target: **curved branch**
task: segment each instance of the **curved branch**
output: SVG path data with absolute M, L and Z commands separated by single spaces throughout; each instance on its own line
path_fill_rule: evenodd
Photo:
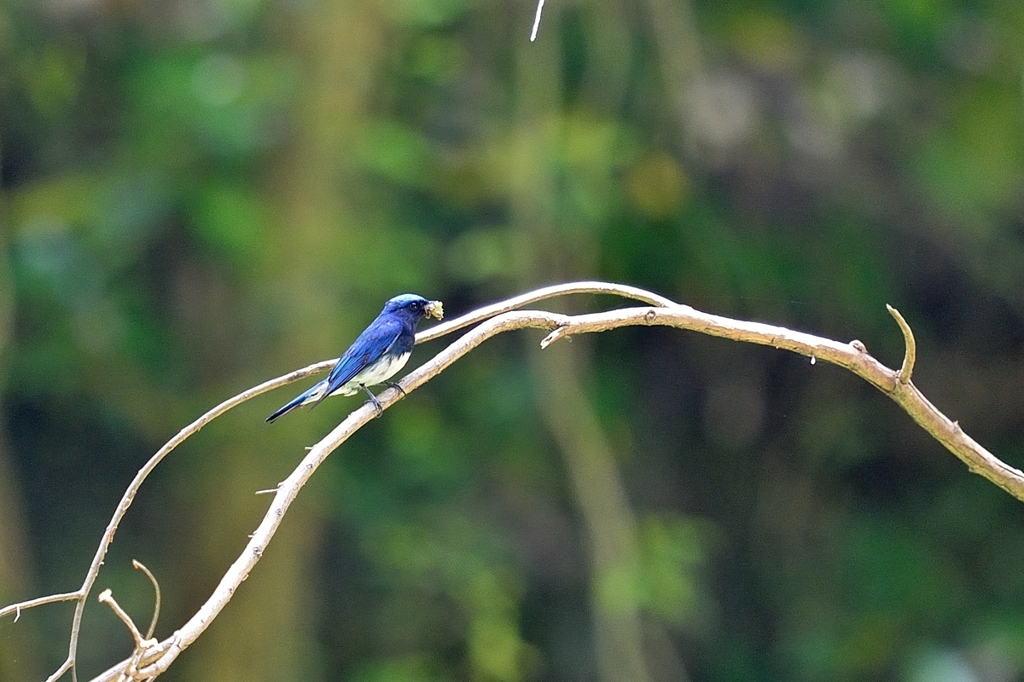
M 23 601 L 0 609 L 0 617 L 14 613 L 20 616 L 21 610 L 59 601 L 77 601 L 73 617 L 68 655 L 64 662 L 46 681 L 54 682 L 75 666 L 78 640 L 84 609 L 116 530 L 141 486 L 159 463 L 183 442 L 214 419 L 254 397 L 312 374 L 329 370 L 335 363 L 337 358 L 319 362 L 268 381 L 247 390 L 219 404 L 185 427 L 153 455 L 134 477 L 114 511 L 80 588 L 74 592 Z M 598 293 L 615 295 L 656 305 L 673 305 L 669 300 L 636 287 L 599 282 L 580 282 L 549 286 L 499 302 L 419 333 L 416 339 L 417 344 L 430 340 L 501 313 L 552 297 L 580 293 Z
M 241 554 L 229 568 L 207 601 L 173 636 L 146 651 L 138 660 L 138 675 L 143 678 L 156 676 L 164 672 L 183 650 L 196 640 L 225 606 L 259 560 L 290 506 L 303 486 L 327 457 L 361 427 L 376 417 L 375 407 L 364 403 L 321 440 L 315 444 L 288 477 L 279 484 L 269 508 Z M 506 313 L 488 320 L 462 337 L 398 383 L 399 389 L 390 388 L 377 395 L 382 410 L 386 410 L 404 394 L 410 393 L 488 338 L 504 331 L 530 327 L 553 329 L 566 317 L 544 312 L 524 311 Z M 129 664 L 126 660 L 94 679 L 98 682 L 116 680 Z
M 860 341 L 843 343 L 767 324 L 741 321 L 705 313 L 633 287 L 597 282 L 584 282 L 543 288 L 484 308 L 418 334 L 419 343 L 483 321 L 403 379 L 396 388 L 389 388 L 378 396 L 383 410 L 431 379 L 488 338 L 514 329 L 537 328 L 551 332 L 540 342 L 542 347 L 574 334 L 600 332 L 627 326 L 669 326 L 740 341 L 775 347 L 831 362 L 860 376 L 898 403 L 917 423 L 977 473 L 1024 501 L 1024 474 L 999 460 L 960 429 L 959 425 L 938 411 L 910 381 L 915 351 L 913 336 L 904 319 L 900 325 L 908 346 L 902 370 L 897 373 L 871 356 Z M 130 667 L 137 678 L 156 677 L 167 669 L 180 653 L 196 640 L 216 617 L 257 562 L 301 488 L 331 452 L 377 415 L 372 405 L 362 405 L 309 450 L 294 471 L 277 486 L 270 506 L 242 553 L 230 567 L 204 605 L 174 635 L 104 672 L 96 680 L 115 680 Z M 83 607 L 116 529 L 145 478 L 167 454 L 217 416 L 257 395 L 313 373 L 327 370 L 334 360 L 318 363 L 258 385 L 218 405 L 177 434 L 140 470 L 120 502 L 108 526 L 82 588 L 75 592 L 27 601 L 0 610 L 0 616 L 18 612 L 24 608 L 62 600 L 77 600 L 68 659 L 50 679 L 54 680 L 73 667 Z M 516 308 L 555 296 L 571 293 L 613 294 L 644 302 L 650 305 L 581 315 L 568 315 Z
M 98 576 L 105 557 L 118 527 L 142 484 L 159 463 L 186 439 L 196 433 L 212 420 L 231 409 L 262 393 L 317 371 L 330 363 L 318 363 L 256 386 L 221 403 L 184 428 L 153 455 L 134 477 L 120 500 L 105 530 L 81 587 L 75 592 L 67 594 L 77 602 L 73 616 L 68 655 L 64 663 L 46 681 L 54 682 L 75 666 L 80 628 L 86 602 Z M 40 605 L 47 602 L 36 599 L 16 605 L 22 608 Z M 4 615 L 11 607 L 0 611 L 0 616 Z
M 47 682 L 53 682 L 74 665 L 79 628 L 86 598 L 94 583 L 116 528 L 142 483 L 160 461 L 185 440 L 215 418 L 246 401 L 263 393 L 314 373 L 326 371 L 332 367 L 336 359 L 316 363 L 256 386 L 220 404 L 183 429 L 154 455 L 133 480 L 118 506 L 105 533 L 78 597 L 72 630 L 72 640 L 67 661 Z M 495 316 L 538 301 L 569 294 L 602 294 L 613 295 L 661 306 L 674 304 L 671 300 L 636 287 L 595 281 L 585 281 L 547 286 L 482 308 L 417 334 L 416 343 L 422 343 Z M 123 671 L 122 665 L 111 669 Z
M 901 384 L 896 373 L 868 354 L 860 342 L 843 343 L 762 323 L 740 321 L 699 312 L 687 306 L 628 308 L 599 313 L 574 316 L 538 311 L 516 311 L 503 313 L 486 321 L 460 338 L 400 382 L 401 390 L 409 394 L 484 341 L 500 333 L 514 329 L 537 328 L 552 330 L 542 342 L 543 347 L 573 334 L 598 332 L 627 326 L 646 325 L 668 326 L 783 349 L 824 360 L 848 369 L 884 392 L 908 412 L 914 420 L 978 473 L 1018 498 L 1024 501 L 1024 474 L 1003 463 L 974 441 L 940 412 L 909 382 Z M 302 486 L 329 454 L 375 416 L 372 406 L 364 404 L 312 448 L 292 474 L 280 484 L 270 508 L 242 554 L 230 568 L 207 602 L 172 638 L 153 648 L 143 657 L 139 674 L 153 676 L 163 672 L 184 649 L 194 641 L 216 616 L 255 565 Z M 398 390 L 389 389 L 377 396 L 385 410 L 401 396 Z
M 436 325 L 416 335 L 416 344 L 423 343 L 503 313 L 507 312 L 548 299 L 571 294 L 605 294 L 638 301 L 659 307 L 679 307 L 680 305 L 667 298 L 633 286 L 595 281 L 585 281 L 547 286 L 481 308 L 444 323 Z
M 762 323 L 740 321 L 699 312 L 691 308 L 676 307 L 667 309 L 647 308 L 632 308 L 603 313 L 577 316 L 556 329 L 541 342 L 544 347 L 570 334 L 596 332 L 636 324 L 671 326 L 735 340 L 776 347 L 827 361 L 845 368 L 864 379 L 887 395 L 905 410 L 914 421 L 966 464 L 971 471 L 982 476 L 1020 500 L 1024 501 L 1024 473 L 1000 460 L 964 432 L 957 422 L 950 420 L 929 401 L 909 379 L 915 354 L 913 337 L 906 325 L 907 353 L 904 363 L 908 380 L 901 381 L 899 372 L 890 369 L 870 355 L 860 340 L 843 343 Z

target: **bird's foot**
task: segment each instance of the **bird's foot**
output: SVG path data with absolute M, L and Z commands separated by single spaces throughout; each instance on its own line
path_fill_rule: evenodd
M 399 383 L 390 381 L 386 381 L 385 385 L 391 388 L 395 389 L 400 392 L 402 397 L 407 397 L 406 393 Z
M 381 403 L 373 393 L 364 385 L 360 384 L 360 388 L 369 396 L 369 401 L 373 406 L 376 412 L 376 417 L 379 418 L 382 414 L 383 409 Z

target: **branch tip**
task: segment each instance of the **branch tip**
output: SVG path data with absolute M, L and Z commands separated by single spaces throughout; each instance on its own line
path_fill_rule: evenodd
M 154 589 L 155 599 L 153 615 L 145 638 L 148 640 L 152 638 L 158 621 L 161 605 L 161 592 L 159 584 L 155 577 L 147 567 L 137 560 L 133 559 L 132 563 L 134 568 L 143 572 L 149 579 Z
M 130 617 L 112 596 L 112 590 L 108 587 L 98 595 L 98 601 L 107 604 L 122 621 L 129 630 L 136 644 L 137 648 L 143 647 L 143 638 L 141 634 Z
M 536 9 L 535 17 L 530 37 L 530 41 L 533 42 L 536 40 L 539 28 L 539 26 L 544 5 L 544 0 L 539 0 Z
M 897 323 L 904 337 L 905 345 L 905 354 L 901 369 L 899 370 L 898 377 L 898 382 L 905 385 L 910 382 L 916 359 L 916 342 L 912 331 L 909 325 L 897 309 L 886 303 L 887 310 Z

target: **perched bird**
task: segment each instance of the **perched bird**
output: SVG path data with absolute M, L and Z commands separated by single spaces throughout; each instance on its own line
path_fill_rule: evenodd
M 382 408 L 378 399 L 367 387 L 383 383 L 394 385 L 387 381 L 405 365 L 412 351 L 417 323 L 425 316 L 432 316 L 440 320 L 444 315 L 441 301 L 430 301 L 416 294 L 402 294 L 388 300 L 382 311 L 357 338 L 339 359 L 328 376 L 271 414 L 265 421 L 271 422 L 299 406 L 311 403 L 316 404 L 328 396 L 339 395 L 352 395 L 361 389 L 367 393 L 379 416 Z

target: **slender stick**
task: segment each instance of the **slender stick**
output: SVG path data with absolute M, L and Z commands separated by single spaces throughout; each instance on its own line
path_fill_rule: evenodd
M 533 26 L 531 32 L 530 41 L 534 42 L 537 37 L 541 16 L 545 0 L 538 0 L 538 4 L 537 4 Z

